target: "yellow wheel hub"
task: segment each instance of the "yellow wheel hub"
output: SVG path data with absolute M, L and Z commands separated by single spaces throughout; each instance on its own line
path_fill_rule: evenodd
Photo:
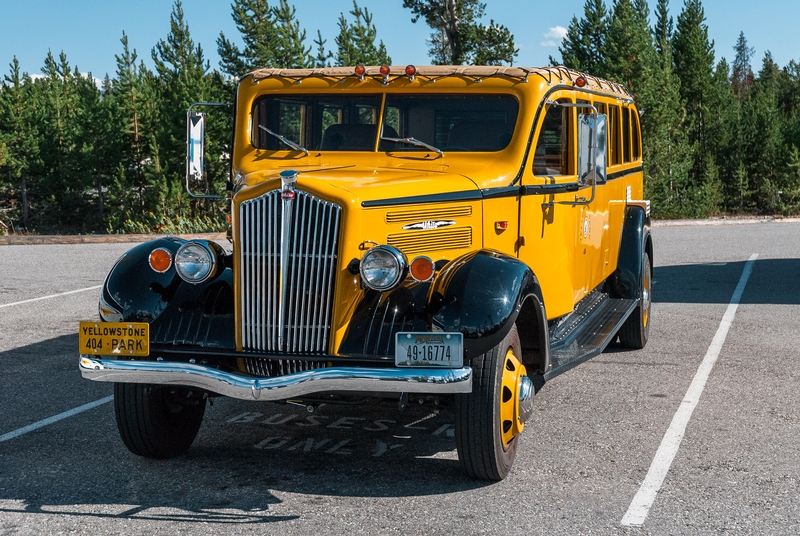
M 516 435 L 522 432 L 524 424 L 520 419 L 520 388 L 522 377 L 527 375 L 525 366 L 518 360 L 513 351 L 510 347 L 505 356 L 502 372 L 502 379 L 500 393 L 500 422 L 503 445 L 508 445 Z

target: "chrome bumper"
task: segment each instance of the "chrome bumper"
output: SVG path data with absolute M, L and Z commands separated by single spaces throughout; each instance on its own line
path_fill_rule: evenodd
M 238 399 L 272 401 L 289 399 L 322 392 L 359 392 L 447 394 L 471 392 L 472 372 L 470 366 L 459 369 L 411 368 L 378 368 L 336 367 L 316 369 L 274 378 L 257 378 L 226 372 L 196 364 L 169 362 L 105 360 L 82 355 L 79 364 L 82 377 L 96 381 L 190 386 Z

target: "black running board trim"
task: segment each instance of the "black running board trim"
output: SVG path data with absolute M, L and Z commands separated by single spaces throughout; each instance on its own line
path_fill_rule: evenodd
M 545 381 L 549 380 L 602 353 L 607 346 L 613 339 L 623 324 L 635 309 L 638 304 L 638 300 L 617 299 L 608 297 L 602 300 L 602 304 L 590 315 L 582 320 L 580 325 L 564 340 L 551 347 L 551 362 L 555 365 L 543 375 Z

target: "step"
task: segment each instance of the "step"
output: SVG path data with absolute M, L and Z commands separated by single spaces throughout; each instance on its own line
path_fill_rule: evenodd
M 550 351 L 551 368 L 544 376 L 548 380 L 601 353 L 612 340 L 624 322 L 637 306 L 639 300 L 613 298 L 606 293 L 595 291 L 582 301 L 573 313 L 551 328 Z

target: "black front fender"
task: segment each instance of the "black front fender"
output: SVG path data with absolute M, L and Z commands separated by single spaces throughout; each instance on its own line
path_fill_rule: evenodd
M 173 237 L 165 237 L 138 245 L 127 252 L 119 259 L 108 275 L 102 289 L 101 307 L 109 307 L 119 313 L 122 321 L 150 323 L 151 344 L 185 344 L 217 348 L 235 348 L 233 308 L 233 275 L 231 268 L 226 268 L 216 277 L 209 281 L 195 285 L 185 282 L 177 275 L 174 266 L 163 273 L 156 272 L 149 265 L 149 254 L 156 248 L 168 249 L 174 255 L 185 240 Z
M 408 279 L 399 287 L 387 292 L 367 291 L 356 309 L 339 350 L 339 355 L 394 356 L 395 333 L 403 331 L 438 331 L 459 332 L 464 335 L 465 361 L 484 353 L 502 341 L 515 321 L 525 300 L 535 294 L 541 304 L 541 294 L 534 274 L 525 264 L 514 258 L 490 251 L 480 251 L 468 254 L 451 261 L 437 274 L 432 282 L 418 282 Z
M 535 276 L 528 266 L 515 258 L 491 251 L 479 251 L 459 258 L 448 264 L 435 280 L 431 295 L 432 322 L 436 329 L 453 332 L 462 332 L 465 340 L 465 360 L 471 359 L 488 351 L 501 342 L 511 329 L 526 299 L 535 294 L 541 302 L 541 292 Z

